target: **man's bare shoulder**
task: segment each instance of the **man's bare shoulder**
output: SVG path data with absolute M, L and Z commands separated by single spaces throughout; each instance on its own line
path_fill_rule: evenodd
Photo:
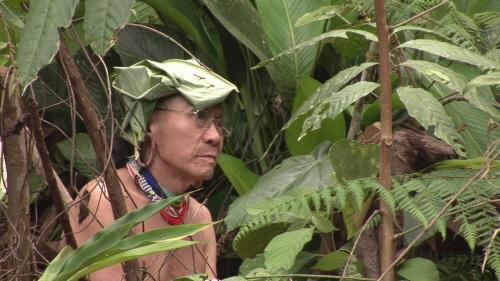
M 204 205 L 199 202 L 194 198 L 193 197 L 189 197 L 189 214 L 190 222 L 188 223 L 211 223 L 212 221 L 212 217 L 210 212 L 208 208 Z

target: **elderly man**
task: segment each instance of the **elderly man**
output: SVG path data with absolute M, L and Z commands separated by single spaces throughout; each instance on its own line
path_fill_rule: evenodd
M 125 166 L 117 171 L 122 184 L 128 210 L 139 208 L 163 198 L 184 194 L 189 188 L 198 187 L 205 181 L 212 177 L 216 163 L 216 159 L 223 147 L 222 108 L 220 104 L 230 92 L 237 91 L 235 86 L 211 71 L 191 60 L 168 60 L 161 63 L 150 61 L 143 61 L 130 67 L 116 68 L 116 79 L 112 85 L 119 93 L 124 94 L 124 101 L 128 109 L 122 128 L 126 139 L 136 147 L 136 155 Z M 213 226 L 192 236 L 194 241 L 207 241 L 191 247 L 139 259 L 140 266 L 144 271 L 144 280 L 171 280 L 177 277 L 198 273 L 207 273 L 209 278 L 216 278 L 216 241 Z M 76 236 L 79 245 L 105 226 L 114 222 L 106 187 L 101 179 L 96 179 L 86 185 L 80 193 L 90 197 L 88 204 L 90 215 L 78 222 L 79 231 Z M 212 219 L 208 209 L 193 198 L 186 195 L 180 202 L 163 210 L 135 228 L 135 232 L 145 231 L 170 225 L 185 223 L 210 223 Z M 123 280 L 123 271 L 119 264 L 90 274 L 90 280 Z M 79 208 L 74 208 L 72 212 L 74 219 L 79 217 Z

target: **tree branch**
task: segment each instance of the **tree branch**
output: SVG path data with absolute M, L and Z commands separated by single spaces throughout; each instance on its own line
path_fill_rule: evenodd
M 435 10 L 445 4 L 449 2 L 449 0 L 446 0 L 442 2 L 412 17 L 411 18 L 392 27 L 391 29 L 398 28 L 396 27 L 402 26 L 415 20 Z
M 105 132 L 102 121 L 97 110 L 90 97 L 90 93 L 82 78 L 80 73 L 64 42 L 62 42 L 58 53 L 58 59 L 67 75 L 74 91 L 75 97 L 82 115 L 88 133 L 92 143 L 98 160 L 104 170 L 104 179 L 109 196 L 112 210 L 115 220 L 121 217 L 127 213 L 127 209 L 125 203 L 121 186 L 118 177 L 116 173 L 116 169 L 113 162 L 109 161 L 110 149 L 105 137 Z M 139 265 L 136 259 L 124 263 L 123 266 L 127 281 L 139 281 Z
M 40 163 L 43 169 L 43 174 L 44 174 L 48 184 L 56 211 L 59 215 L 58 218 L 64 233 L 67 243 L 74 249 L 78 248 L 71 226 L 69 216 L 65 209 L 65 203 L 58 188 L 58 183 L 54 175 L 54 172 L 48 150 L 45 144 L 45 140 L 39 115 L 35 104 L 32 104 L 30 110 L 30 115 L 29 119 L 30 129 L 33 134 L 35 142 L 40 158 Z

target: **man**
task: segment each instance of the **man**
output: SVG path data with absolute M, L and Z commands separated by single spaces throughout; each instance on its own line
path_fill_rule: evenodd
M 124 100 L 128 110 L 122 127 L 126 139 L 136 147 L 136 158 L 129 161 L 125 167 L 118 169 L 117 173 L 122 183 L 127 209 L 132 210 L 163 198 L 184 194 L 190 187 L 198 187 L 206 180 L 212 177 L 216 163 L 216 159 L 223 147 L 222 108 L 220 104 L 229 93 L 238 90 L 235 86 L 216 74 L 193 61 L 177 60 L 169 60 L 162 63 L 150 61 L 143 61 L 130 67 L 116 68 L 116 79 L 112 85 L 118 92 L 124 94 Z M 209 278 L 216 278 L 216 241 L 213 226 L 192 236 L 191 240 L 207 242 L 172 252 L 140 258 L 139 261 L 145 280 L 172 280 L 176 277 L 198 273 L 207 273 Z M 105 185 L 101 179 L 96 179 L 86 185 L 81 192 L 81 196 L 89 196 L 88 207 L 91 214 L 77 224 L 79 231 L 76 235 L 77 241 L 80 245 L 104 226 L 111 224 L 114 220 Z M 179 203 L 166 209 L 147 220 L 133 230 L 137 232 L 183 223 L 210 223 L 212 219 L 208 209 L 190 196 L 186 196 Z M 123 280 L 123 271 L 119 264 L 90 274 L 90 280 Z M 72 211 L 73 218 L 78 218 L 80 210 L 76 207 Z

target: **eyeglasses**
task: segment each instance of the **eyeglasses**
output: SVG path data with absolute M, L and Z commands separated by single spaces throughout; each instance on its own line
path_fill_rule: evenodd
M 165 111 L 170 112 L 182 113 L 194 116 L 197 126 L 201 128 L 208 129 L 213 123 L 219 134 L 225 137 L 229 137 L 231 134 L 231 130 L 225 127 L 224 126 L 222 117 L 217 117 L 212 113 L 208 111 L 203 110 L 199 110 L 185 111 L 172 109 L 161 107 L 156 107 L 155 110 Z

